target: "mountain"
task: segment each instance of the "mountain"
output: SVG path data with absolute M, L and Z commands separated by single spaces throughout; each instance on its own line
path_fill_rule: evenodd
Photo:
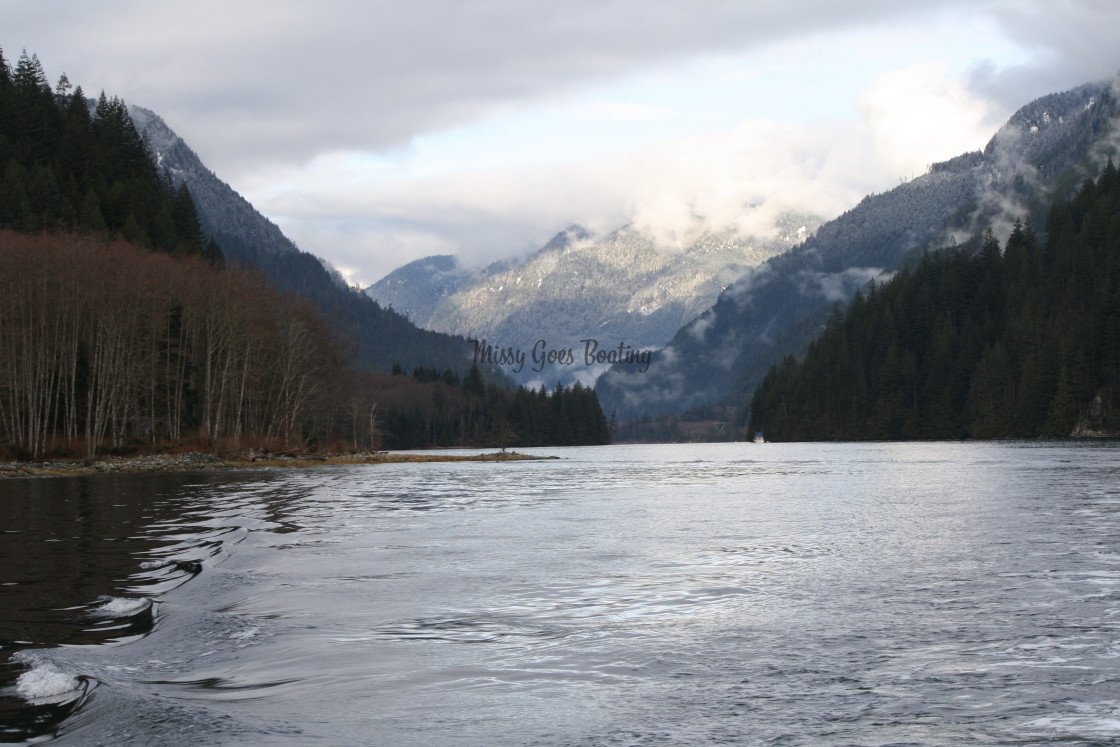
M 384 307 L 391 308 L 421 326 L 427 325 L 440 302 L 467 286 L 477 278 L 480 273 L 461 267 L 454 255 L 435 255 L 416 260 L 398 268 L 377 282 L 367 287 L 364 292 Z
M 587 365 L 583 354 L 588 340 L 594 340 L 601 350 L 652 350 L 665 344 L 680 326 L 709 306 L 726 286 L 750 268 L 802 240 L 820 224 L 819 219 L 801 215 L 785 215 L 776 228 L 776 235 L 764 240 L 747 240 L 730 234 L 705 233 L 683 249 L 666 249 L 642 232 L 626 226 L 597 241 L 578 225 L 569 227 L 531 255 L 476 270 L 463 269 L 452 257 L 429 257 L 401 267 L 366 291 L 377 301 L 409 315 L 417 324 L 447 333 L 467 335 L 490 345 L 523 352 L 531 359 L 517 371 L 513 365 L 506 368 L 519 382 L 547 385 L 574 380 L 592 381 L 608 364 Z M 534 350 L 575 350 L 570 360 L 533 365 Z
M 1009 226 L 1017 218 L 1042 226 L 1049 195 L 1067 192 L 1086 175 L 1097 171 L 1109 151 L 1117 105 L 1116 92 L 1103 82 L 1043 97 L 1022 108 L 998 131 L 982 152 L 969 153 L 931 167 L 928 173 L 882 194 L 869 195 L 859 205 L 824 225 L 802 244 L 753 268 L 720 294 L 714 305 L 678 330 L 644 373 L 618 365 L 599 378 L 596 388 L 605 410 L 624 418 L 682 412 L 691 407 L 749 396 L 773 364 L 789 354 L 800 354 L 821 328 L 834 304 L 847 302 L 866 283 L 930 249 L 955 245 L 990 226 Z
M 238 249 L 250 245 L 259 251 L 275 254 L 299 252 L 297 246 L 283 235 L 279 227 L 264 217 L 245 199 L 206 167 L 192 149 L 153 112 L 131 104 L 128 110 L 134 124 L 146 142 L 159 168 L 169 174 L 177 185 L 186 183 L 194 200 L 205 230 L 222 245 L 227 258 L 238 259 Z
M 848 440 L 1001 438 L 1113 436 L 1120 434 L 1120 414 L 1116 407 L 1120 374 L 1120 279 L 1117 243 L 1120 238 L 1120 172 L 1110 160 L 1097 181 L 1087 180 L 1071 200 L 1058 200 L 1049 211 L 1045 244 L 1029 227 L 1016 225 L 1003 247 L 990 232 L 975 246 L 926 254 L 914 269 L 903 268 L 888 283 L 857 294 L 843 313 L 837 312 L 800 362 L 789 356 L 756 390 L 750 408 L 751 431 L 764 430 L 769 440 Z
M 89 102 L 80 88 L 52 90 L 36 58 L 24 52 L 14 69 L 0 56 L 0 271 L 0 457 L 14 458 L 193 448 L 228 454 L 266 450 L 325 452 L 444 446 L 608 444 L 611 431 L 591 388 L 577 386 L 541 391 L 503 387 L 509 380 L 494 366 L 488 383 L 466 340 L 421 330 L 342 282 L 320 260 L 295 248 L 278 230 L 204 167 L 190 149 L 151 112 L 135 110 L 146 138 L 119 97 Z M 207 233 L 223 239 L 226 255 Z
M 310 298 L 341 334 L 354 341 L 356 361 L 365 368 L 388 371 L 397 362 L 406 370 L 420 367 L 454 371 L 465 376 L 473 361 L 474 347 L 463 338 L 420 329 L 399 314 L 380 306 L 362 292 L 348 287 L 343 278 L 320 258 L 299 249 L 276 226 L 205 166 L 193 150 L 152 111 L 131 105 L 128 112 L 152 153 L 158 167 L 169 175 L 176 185 L 186 185 L 193 197 L 204 232 L 219 244 L 228 264 L 254 267 L 263 273 L 276 288 Z M 487 369 L 488 378 L 505 382 L 509 380 L 493 365 Z

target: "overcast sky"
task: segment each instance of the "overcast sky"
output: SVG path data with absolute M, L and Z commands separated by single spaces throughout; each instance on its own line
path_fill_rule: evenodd
M 604 232 L 630 222 L 651 231 L 670 249 L 704 228 L 763 234 L 782 210 L 803 210 L 834 217 L 871 191 L 884 191 L 941 160 L 981 146 L 1016 108 L 1040 95 L 1115 76 L 1120 68 L 1120 4 L 1113 0 L 660 0 L 314 0 L 101 0 L 93 2 L 0 0 L 0 46 L 10 62 L 24 49 L 39 56 L 52 82 L 63 72 L 93 97 L 102 91 L 157 112 L 214 171 L 275 222 L 303 249 L 328 259 L 353 282 L 366 285 L 407 261 L 434 253 L 455 253 L 472 262 L 533 250 L 571 222 Z

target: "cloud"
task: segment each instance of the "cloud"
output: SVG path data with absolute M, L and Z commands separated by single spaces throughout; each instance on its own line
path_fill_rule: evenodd
M 1018 106 L 1044 93 L 1064 90 L 1087 82 L 1109 80 L 1116 74 L 1119 64 L 1115 46 L 1116 29 L 1120 27 L 1120 5 L 1110 0 L 1026 0 L 995 4 L 992 13 L 1003 33 L 1014 43 L 1031 53 L 1015 64 L 999 65 L 989 59 L 978 62 L 970 74 L 969 85 L 977 95 L 1008 106 Z
M 348 149 L 382 150 L 403 145 L 418 135 L 491 116 L 507 108 L 690 55 L 768 44 L 783 38 L 922 11 L 890 0 L 860 0 L 839 4 L 826 0 L 793 0 L 744 3 L 708 3 L 576 0 L 563 3 L 527 3 L 522 0 L 491 0 L 485 3 L 385 0 L 357 4 L 346 0 L 261 0 L 142 3 L 120 0 L 86 4 L 40 0 L 35 3 L 4 2 L 6 44 L 26 46 L 88 88 L 103 87 L 133 103 L 154 109 L 197 144 L 205 160 L 222 165 L 227 174 L 278 160 L 304 162 L 325 151 Z M 962 0 L 923 3 L 933 9 L 964 5 Z
M 881 278 L 884 272 L 883 268 L 873 267 L 852 267 L 836 273 L 805 273 L 800 279 L 802 283 L 801 292 L 807 295 L 820 293 L 828 302 L 844 302 L 851 298 L 856 290 L 863 287 L 872 280 Z
M 996 117 L 989 102 L 970 91 L 964 81 L 949 78 L 945 64 L 932 63 L 887 72 L 874 80 L 860 97 L 858 104 L 874 142 L 874 150 L 885 169 L 911 177 L 924 173 L 931 162 L 946 160 L 969 150 L 980 150 L 1002 122 L 1003 111 Z
M 682 329 L 689 334 L 698 342 L 703 345 L 707 331 L 716 320 L 716 315 L 713 309 L 708 309 L 702 314 Z
M 796 124 L 752 119 L 724 132 L 706 133 L 653 148 L 639 150 L 619 160 L 615 175 L 620 183 L 630 180 L 624 191 L 630 195 L 626 212 L 635 227 L 652 235 L 663 247 L 685 247 L 703 231 L 733 230 L 743 236 L 765 238 L 773 232 L 776 219 L 788 210 L 832 216 L 848 206 L 876 182 L 871 169 L 859 168 L 869 160 L 868 141 L 851 122 L 831 121 Z
M 941 69 L 933 66 L 895 71 L 872 80 L 861 99 L 860 119 L 793 123 L 762 119 L 747 119 L 727 129 L 660 140 L 582 160 L 494 166 L 480 164 L 458 170 L 429 170 L 423 153 L 406 156 L 388 178 L 361 156 L 326 155 L 297 170 L 271 172 L 249 196 L 301 246 L 331 246 L 335 263 L 359 282 L 369 282 L 423 253 L 459 253 L 468 265 L 537 249 L 559 229 L 574 222 L 601 233 L 629 223 L 652 236 L 666 251 L 686 247 L 704 231 L 733 231 L 744 237 L 769 238 L 779 217 L 790 212 L 832 217 L 858 202 L 865 194 L 894 186 L 900 175 L 917 175 L 930 162 L 981 147 L 996 128 L 985 125 L 986 108 Z
M 553 3 L 376 0 L 372 2 L 270 0 L 70 3 L 63 0 L 1 1 L 5 55 L 13 59 L 21 48 L 38 53 L 52 79 L 63 71 L 93 96 L 101 89 L 159 113 L 222 179 L 230 182 L 306 250 L 327 257 L 354 282 L 371 282 L 400 264 L 430 253 L 454 253 L 475 262 L 535 248 L 572 221 L 605 232 L 631 220 L 669 248 L 687 243 L 698 231 L 723 227 L 748 235 L 765 233 L 779 213 L 792 209 L 830 216 L 938 160 L 981 145 L 1008 112 L 1039 95 L 1110 75 L 1117 64 L 1113 32 L 1120 24 L 1120 7 L 1110 0 L 852 0 L 759 0 L 747 3 L 626 0 Z M 647 94 L 669 84 L 699 91 L 691 100 L 615 96 L 625 82 L 644 77 Z M 913 64 L 911 44 L 917 38 L 941 64 Z M 728 71 L 712 60 L 743 59 L 742 69 Z
M 669 119 L 681 116 L 680 112 L 668 108 L 621 102 L 602 102 L 585 105 L 575 114 L 590 119 L 623 122 L 637 122 Z
M 483 169 L 396 178 L 386 181 L 364 177 L 362 167 L 325 159 L 279 181 L 300 181 L 300 191 L 264 186 L 249 193 L 250 200 L 263 209 L 301 246 L 329 246 L 335 258 L 349 246 L 350 261 L 334 259 L 341 268 L 359 267 L 366 256 L 366 279 L 402 264 L 401 250 L 433 253 L 457 252 L 470 264 L 537 249 L 562 227 L 575 222 L 601 234 L 628 223 L 652 236 L 666 251 L 685 247 L 705 231 L 733 230 L 744 236 L 768 238 L 778 217 L 789 211 L 834 216 L 892 177 L 878 167 L 867 135 L 850 124 L 831 122 L 795 127 L 775 122 L 753 121 L 728 131 L 658 143 L 586 161 L 519 168 Z

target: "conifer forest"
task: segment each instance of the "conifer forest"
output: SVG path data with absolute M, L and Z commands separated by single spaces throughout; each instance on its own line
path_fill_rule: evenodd
M 989 232 L 971 246 L 924 255 L 916 266 L 899 271 L 890 281 L 858 293 L 846 310 L 836 309 L 802 360 L 789 357 L 773 369 L 755 393 L 749 411 L 750 429 L 775 440 L 1023 438 L 1087 435 L 1117 431 L 1120 372 L 1120 175 L 1111 160 L 1096 180 L 1086 180 L 1072 198 L 1052 203 L 1042 239 L 1030 225 L 1017 224 L 1003 246 Z

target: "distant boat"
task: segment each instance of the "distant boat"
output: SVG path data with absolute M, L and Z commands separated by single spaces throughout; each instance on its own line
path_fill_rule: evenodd
M 759 444 L 766 443 L 764 436 L 762 431 L 760 431 L 755 433 L 753 440 L 754 443 Z

